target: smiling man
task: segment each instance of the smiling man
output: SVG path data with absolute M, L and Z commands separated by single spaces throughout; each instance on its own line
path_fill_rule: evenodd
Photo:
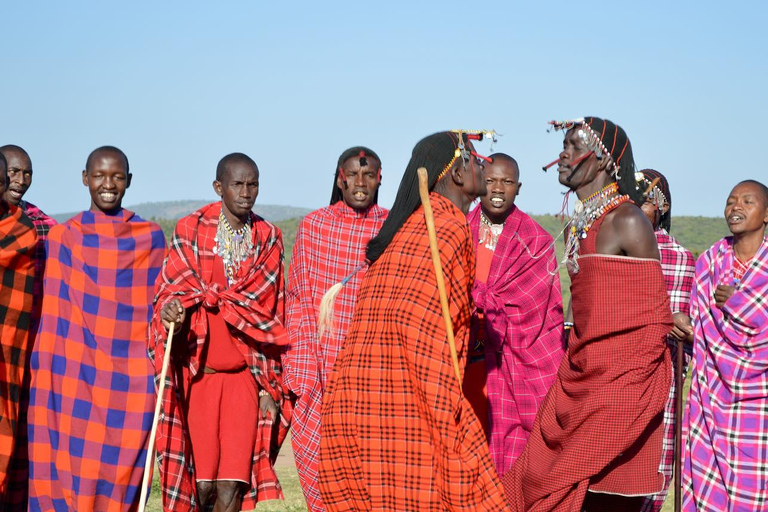
M 765 440 L 768 436 L 768 307 L 768 242 L 765 235 L 768 224 L 768 187 L 754 180 L 746 180 L 736 185 L 728 197 L 724 214 L 732 235 L 716 243 L 698 258 L 691 307 L 694 342 L 692 380 L 684 422 L 683 508 L 687 511 L 764 510 L 768 501 L 768 471 Z
M 381 175 L 381 162 L 378 155 L 369 148 L 358 146 L 344 150 L 337 162 L 330 205 L 308 214 L 299 225 L 290 266 L 286 299 L 287 323 L 291 344 L 285 358 L 285 372 L 287 385 L 296 398 L 292 427 L 292 443 L 300 480 L 308 508 L 313 512 L 323 511 L 317 482 L 322 394 L 346 334 L 354 309 L 358 288 L 365 272 L 354 272 L 365 260 L 365 246 L 379 232 L 388 212 L 377 204 Z M 319 335 L 317 319 L 321 299 L 329 287 L 352 275 L 338 296 L 331 327 Z
M 37 239 L 33 224 L 19 207 L 8 203 L 3 197 L 8 181 L 5 157 L 0 152 L 0 453 L 0 501 L 3 505 L 2 509 L 11 511 L 26 510 L 26 501 L 18 497 L 20 482 L 24 488 L 27 480 L 21 482 L 14 477 L 19 474 L 13 470 L 12 462 L 18 462 L 18 458 L 12 458 L 12 454 L 27 453 L 26 432 L 20 432 L 19 418 L 23 412 L 19 401 L 22 382 L 27 381 L 28 368 L 27 361 L 31 343 L 30 330 L 33 305 L 33 278 L 34 272 L 33 257 Z M 26 496 L 25 491 L 21 498 Z
M 154 362 L 157 380 L 161 372 L 167 331 L 173 321 L 177 331 L 163 403 L 164 416 L 158 428 L 157 442 L 164 510 L 185 511 L 213 509 L 217 511 L 252 510 L 259 501 L 283 498 L 273 465 L 277 452 L 288 431 L 292 409 L 283 386 L 281 356 L 288 339 L 284 324 L 284 298 L 283 245 L 280 229 L 251 212 L 259 191 L 259 171 L 254 161 L 244 153 L 231 153 L 220 160 L 212 187 L 221 200 L 203 207 L 178 222 L 171 245 L 171 251 L 156 284 L 155 313 L 150 336 L 150 356 Z
M 137 506 L 155 400 L 152 384 L 153 371 L 146 356 L 146 335 L 152 309 L 153 284 L 160 271 L 165 253 L 165 239 L 160 227 L 121 207 L 124 196 L 131 183 L 128 160 L 123 151 L 111 146 L 105 146 L 92 151 L 81 177 L 91 196 L 90 209 L 50 229 L 41 321 L 31 360 L 31 384 L 29 414 L 29 458 L 30 462 L 29 511 L 70 510 L 101 510 L 130 511 Z
M 33 293 L 34 300 L 29 330 L 34 338 L 39 322 L 42 299 L 43 280 L 46 257 L 46 242 L 49 229 L 58 223 L 47 215 L 38 207 L 23 199 L 32 184 L 33 171 L 30 157 L 24 149 L 16 145 L 6 145 L 0 148 L 0 153 L 6 158 L 8 165 L 8 186 L 3 197 L 8 204 L 18 206 L 30 219 L 35 227 L 38 239 L 34 254 L 35 267 Z M 27 511 L 28 472 L 29 464 L 27 454 L 27 412 L 29 393 L 29 381 L 30 375 L 27 370 L 22 384 L 19 399 L 18 434 L 16 448 L 11 465 L 11 490 L 6 496 L 7 510 Z M 28 358 L 25 362 L 28 371 L 29 363 Z
M 498 474 L 503 474 L 510 468 L 525 446 L 538 409 L 554 379 L 564 351 L 562 300 L 558 269 L 552 237 L 538 224 L 514 204 L 521 187 L 518 163 L 509 155 L 498 153 L 491 156 L 492 162 L 485 165 L 485 177 L 488 193 L 480 198 L 480 205 L 470 212 L 468 219 L 477 248 L 477 269 L 473 295 L 477 310 L 473 320 L 476 325 L 473 346 L 481 363 L 470 364 L 465 377 L 465 391 L 482 420 L 487 420 L 490 449 Z M 484 397 L 477 391 L 486 371 L 487 418 L 483 418 Z

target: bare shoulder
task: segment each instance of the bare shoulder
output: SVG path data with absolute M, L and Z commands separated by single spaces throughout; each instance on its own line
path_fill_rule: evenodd
M 613 253 L 632 257 L 660 259 L 656 237 L 651 224 L 639 207 L 629 201 L 622 204 L 607 215 L 601 234 L 605 231 L 613 243 Z

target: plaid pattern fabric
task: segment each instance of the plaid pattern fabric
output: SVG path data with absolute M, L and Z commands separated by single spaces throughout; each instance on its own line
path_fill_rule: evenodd
M 326 510 L 433 510 L 506 510 L 504 496 L 489 453 L 481 425 L 461 391 L 453 369 L 436 284 L 423 211 L 420 207 L 404 223 L 382 256 L 370 267 L 361 285 L 353 319 L 324 396 L 322 412 L 319 487 Z M 432 192 L 431 199 L 460 362 L 466 364 L 471 306 L 471 290 L 475 273 L 474 246 L 465 217 L 449 200 Z
M 312 212 L 303 219 L 298 229 L 289 272 L 286 298 L 287 326 L 291 343 L 284 357 L 286 385 L 296 396 L 291 430 L 295 461 L 308 509 L 312 512 L 318 512 L 323 510 L 317 483 L 322 393 L 346 334 L 353 313 L 359 286 L 365 270 L 355 273 L 342 289 L 334 304 L 333 328 L 325 332 L 321 341 L 317 336 L 317 314 L 322 297 L 329 288 L 351 274 L 365 260 L 365 249 L 368 241 L 379 232 L 388 211 L 374 204 L 364 212 L 359 212 L 340 201 L 332 205 Z
M 512 509 L 518 511 L 580 510 L 587 491 L 628 496 L 655 495 L 663 486 L 663 476 L 658 472 L 662 446 L 662 411 L 669 395 L 671 366 L 665 340 L 672 326 L 671 312 L 659 261 L 596 254 L 586 248 L 596 237 L 594 228 L 582 243 L 579 272 L 571 276 L 572 307 L 575 326 L 570 333 L 568 350 L 559 368 L 556 380 L 540 409 L 527 445 L 511 470 L 504 475 L 503 481 Z
M 29 396 L 30 373 L 26 372 L 24 377 L 19 404 L 18 431 L 16 446 L 11 463 L 9 491 L 6 495 L 4 511 L 9 512 L 24 512 L 28 509 L 27 499 L 28 489 L 29 467 L 27 444 L 27 412 Z M 21 200 L 20 207 L 33 223 L 37 233 L 37 243 L 34 255 L 34 262 L 35 272 L 33 290 L 34 301 L 31 333 L 36 333 L 39 323 L 42 300 L 43 281 L 46 257 L 45 247 L 49 229 L 58 223 L 31 203 Z
M 216 202 L 203 207 L 178 222 L 171 243 L 170 253 L 157 280 L 153 319 L 149 339 L 149 355 L 154 364 L 156 385 L 159 381 L 167 335 L 160 319 L 160 310 L 170 300 L 178 298 L 187 311 L 189 328 L 181 331 L 174 342 L 171 363 L 164 391 L 162 413 L 158 426 L 156 446 L 163 493 L 163 509 L 176 512 L 197 510 L 194 464 L 186 426 L 185 405 L 191 379 L 200 369 L 200 355 L 204 348 L 208 329 L 206 309 L 217 308 L 228 325 L 260 389 L 267 390 L 281 409 L 279 424 L 275 427 L 274 420 L 259 417 L 257 440 L 254 448 L 251 486 L 242 503 L 243 510 L 253 509 L 258 501 L 282 498 L 282 492 L 273 467 L 274 458 L 288 431 L 292 407 L 283 384 L 281 358 L 282 346 L 289 342 L 283 323 L 284 308 L 283 242 L 279 228 L 252 213 L 253 256 L 242 264 L 236 280 L 227 290 L 212 284 L 215 238 L 222 203 Z
M 137 505 L 153 414 L 152 369 L 146 357 L 146 334 L 151 312 L 153 285 L 165 255 L 165 239 L 160 227 L 126 210 L 115 215 L 86 211 L 50 229 L 41 321 L 31 360 L 32 374 L 28 420 L 30 472 L 29 511 L 73 510 L 128 511 Z
M 485 355 L 487 373 L 488 411 L 490 451 L 498 474 L 503 474 L 510 468 L 525 446 L 539 407 L 554 380 L 565 350 L 562 299 L 558 269 L 552 237 L 518 207 L 514 207 L 505 222 L 495 250 L 487 283 L 475 282 L 473 294 L 477 309 L 484 313 Z M 476 243 L 479 239 L 481 206 L 477 206 L 467 217 Z
M 690 296 L 695 275 L 695 262 L 692 254 L 662 228 L 655 232 L 660 252 L 662 270 L 673 313 L 678 312 L 689 314 L 690 308 Z M 677 371 L 676 367 L 677 341 L 670 336 L 668 342 L 673 369 L 673 374 L 668 401 L 665 407 L 663 423 L 664 434 L 661 465 L 660 470 L 664 475 L 665 481 L 663 490 L 656 495 L 645 499 L 642 508 L 642 512 L 659 512 L 663 506 L 673 476 L 676 409 L 676 392 L 675 376 Z M 685 350 L 683 373 L 682 379 L 685 380 L 687 366 L 690 361 L 690 354 Z
M 0 504 L 5 504 L 13 489 L 10 472 L 11 457 L 18 442 L 18 424 L 21 387 L 26 375 L 27 354 L 30 348 L 30 328 L 32 320 L 34 267 L 33 258 L 37 237 L 32 221 L 17 207 L 5 204 L 7 210 L 0 214 L 0 285 L 0 387 Z
M 764 240 L 735 293 L 721 308 L 716 306 L 713 295 L 718 284 L 734 285 L 733 272 L 733 239 L 727 236 L 701 255 L 696 263 L 696 277 L 691 306 L 694 329 L 694 348 L 693 375 L 684 422 L 683 508 L 687 511 L 765 511 L 768 507 L 768 373 L 768 239 Z

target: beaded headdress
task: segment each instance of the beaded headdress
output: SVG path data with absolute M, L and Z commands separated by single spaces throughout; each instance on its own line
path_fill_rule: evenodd
M 438 176 L 436 181 L 440 181 L 445 175 L 459 157 L 463 158 L 465 162 L 469 161 L 471 155 L 485 162 L 491 163 L 492 159 L 486 156 L 479 154 L 472 150 L 467 150 L 464 141 L 464 135 L 469 140 L 474 140 L 481 141 L 485 139 L 490 139 L 491 143 L 490 150 L 493 151 L 493 146 L 497 141 L 497 137 L 501 135 L 494 130 L 466 130 L 458 129 L 449 131 L 457 135 L 457 146 L 453 157 Z
M 599 134 L 594 130 L 590 124 L 585 121 L 585 118 L 573 119 L 575 120 L 559 121 L 553 120 L 549 122 L 550 127 L 548 131 L 554 130 L 556 131 L 565 130 L 565 131 L 578 126 L 577 135 L 591 152 L 595 154 L 598 159 L 601 159 L 604 155 L 612 153 L 606 147 L 602 140 L 605 130 L 605 123 L 603 129 L 603 133 Z M 615 176 L 619 171 L 618 160 L 614 158 L 613 167 L 611 172 Z

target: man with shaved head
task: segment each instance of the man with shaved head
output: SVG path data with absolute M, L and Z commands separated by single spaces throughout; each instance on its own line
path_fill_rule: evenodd
M 692 379 L 684 421 L 683 506 L 686 511 L 716 511 L 727 510 L 752 511 L 765 510 L 768 499 L 768 467 L 767 463 L 768 412 L 768 239 L 765 235 L 768 224 L 768 188 L 760 182 L 747 180 L 735 185 L 726 202 L 724 216 L 732 235 L 721 240 L 700 256 L 696 264 L 696 274 L 691 301 L 694 347 Z
M 31 360 L 32 374 L 29 413 L 29 510 L 133 511 L 137 507 L 155 402 L 152 368 L 146 356 L 146 341 L 155 281 L 165 256 L 165 238 L 159 226 L 122 208 L 122 200 L 132 180 L 126 155 L 115 146 L 103 146 L 93 151 L 88 158 L 81 180 L 90 193 L 90 208 L 50 230 L 41 320 Z
M 58 223 L 39 208 L 23 198 L 31 186 L 33 174 L 32 162 L 27 152 L 19 146 L 10 144 L 0 147 L 0 152 L 5 158 L 8 164 L 8 183 L 2 198 L 9 204 L 19 207 L 29 218 L 35 227 L 38 239 L 34 254 L 34 262 L 35 266 L 33 292 L 34 299 L 30 327 L 33 340 L 39 322 L 42 297 L 43 278 L 46 258 L 45 245 L 49 229 Z M 19 401 L 18 434 L 15 451 L 11 464 L 11 489 L 6 497 L 7 509 L 23 511 L 27 510 L 27 489 L 28 471 L 26 419 L 29 395 L 29 372 L 25 372 L 24 380 L 21 387 Z M 30 366 L 26 360 L 26 367 Z
M 509 155 L 498 153 L 491 156 L 492 161 L 484 166 L 487 195 L 480 197 L 480 204 L 467 216 L 477 249 L 477 267 L 473 295 L 477 310 L 473 319 L 475 330 L 473 346 L 477 363 L 471 361 L 465 377 L 465 392 L 487 428 L 491 453 L 498 474 L 504 474 L 523 450 L 539 407 L 556 376 L 558 366 L 564 353 L 562 297 L 553 239 L 543 228 L 514 204 L 521 187 L 518 163 Z M 487 402 L 479 390 L 482 382 L 486 382 Z
M 176 336 L 170 361 L 169 380 L 162 398 L 164 415 L 158 427 L 157 447 L 164 510 L 195 510 L 236 511 L 253 509 L 258 502 L 283 497 L 272 463 L 288 431 L 292 408 L 283 385 L 281 356 L 288 339 L 283 323 L 284 300 L 283 241 L 279 228 L 251 212 L 259 191 L 259 171 L 253 159 L 242 153 L 231 153 L 220 160 L 212 187 L 221 200 L 208 205 L 181 219 L 176 226 L 170 252 L 157 281 L 153 321 L 150 333 L 150 353 L 159 380 L 167 337 L 173 321 Z

